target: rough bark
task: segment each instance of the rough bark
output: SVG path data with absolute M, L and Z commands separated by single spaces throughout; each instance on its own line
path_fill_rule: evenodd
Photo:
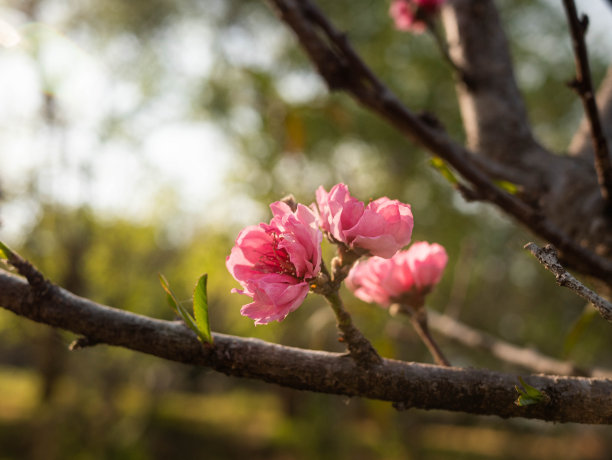
M 515 79 L 508 45 L 494 2 L 490 0 L 454 0 L 444 9 L 443 19 L 451 55 L 460 67 L 464 68 L 473 84 L 466 86 L 461 79 L 457 79 L 456 88 L 469 146 L 477 152 L 495 159 L 511 171 L 515 171 L 518 165 L 525 178 L 521 183 L 525 188 L 525 195 L 535 202 L 544 217 L 579 244 L 607 258 L 612 258 L 612 221 L 600 192 L 593 162 L 592 142 L 588 126 L 581 127 L 570 149 L 581 155 L 572 157 L 562 157 L 546 150 L 533 139 L 527 115 Z M 610 139 L 612 112 L 612 77 L 608 76 L 598 96 L 603 110 L 604 129 Z
M 293 348 L 253 339 L 236 337 L 214 333 L 214 346 L 201 345 L 194 333 L 181 323 L 154 319 L 101 305 L 56 287 L 43 297 L 37 296 L 27 282 L 16 276 L 0 271 L 0 305 L 18 315 L 85 336 L 89 342 L 119 346 L 178 362 L 208 367 L 231 376 L 257 379 L 296 389 L 350 396 L 370 398 L 394 402 L 399 409 L 418 408 L 468 412 L 475 414 L 533 418 L 551 421 L 602 424 L 612 423 L 612 382 L 604 379 L 535 375 L 523 376 L 524 380 L 545 394 L 548 401 L 525 407 L 515 405 L 517 376 L 486 370 L 451 368 L 384 359 L 382 364 L 365 369 L 347 356 L 342 354 Z

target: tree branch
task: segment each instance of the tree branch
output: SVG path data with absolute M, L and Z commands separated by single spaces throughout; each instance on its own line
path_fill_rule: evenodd
M 363 105 L 387 120 L 403 134 L 443 159 L 477 190 L 477 196 L 497 206 L 539 235 L 552 243 L 562 251 L 565 260 L 580 271 L 599 278 L 612 285 L 612 262 L 582 247 L 573 239 L 554 225 L 535 209 L 516 197 L 498 188 L 476 164 L 474 154 L 449 138 L 446 133 L 428 123 L 406 108 L 388 88 L 375 76 L 350 45 L 343 34 L 337 31 L 311 0 L 269 0 L 274 6 L 280 18 L 292 28 L 310 58 L 331 89 L 343 89 Z
M 579 20 L 574 0 L 563 0 L 572 39 L 576 69 L 576 78 L 569 84 L 579 95 L 582 101 L 586 117 L 589 123 L 594 151 L 595 167 L 602 197 L 606 200 L 608 207 L 612 207 L 612 164 L 607 142 L 601 124 L 592 84 L 588 55 L 585 40 L 585 36 L 588 25 L 588 17 L 584 15 Z
M 547 153 L 534 139 L 523 100 L 517 85 L 507 40 L 494 2 L 490 0 L 455 0 L 442 9 L 442 18 L 452 59 L 468 76 L 470 84 L 466 85 L 461 79 L 457 79 L 456 88 L 464 126 L 470 148 L 477 152 L 507 164 L 524 165 L 533 160 L 532 156 L 549 157 Z M 537 171 L 529 169 L 523 172 L 523 176 L 537 176 Z M 531 177 L 532 181 L 539 178 Z
M 424 307 L 416 308 L 416 309 L 406 304 L 392 304 L 388 310 L 391 315 L 396 317 L 400 315 L 406 316 L 410 321 L 415 331 L 431 354 L 436 364 L 442 366 L 451 366 L 450 362 L 446 357 L 435 340 L 431 335 L 429 331 L 428 318 L 428 312 Z
M 447 337 L 468 347 L 482 349 L 505 362 L 517 365 L 536 372 L 557 375 L 578 375 L 592 377 L 612 379 L 612 371 L 599 368 L 583 369 L 568 361 L 563 361 L 544 355 L 535 350 L 514 345 L 485 332 L 473 328 L 447 315 L 442 314 L 429 310 L 428 315 L 430 327 Z
M 403 408 L 441 409 L 475 414 L 533 418 L 551 421 L 602 424 L 612 423 L 612 381 L 577 377 L 524 376 L 525 381 L 550 396 L 550 403 L 523 407 L 515 406 L 517 376 L 484 370 L 450 368 L 385 359 L 381 365 L 365 369 L 343 354 L 306 350 L 268 343 L 257 339 L 242 338 L 214 333 L 214 346 L 204 347 L 192 332 L 180 322 L 162 321 L 101 305 L 59 288 L 49 298 L 38 300 L 30 286 L 19 277 L 0 271 L 0 305 L 20 316 L 79 334 L 99 343 L 123 347 L 174 361 L 208 367 L 231 376 L 256 379 L 296 389 L 397 402 Z
M 538 260 L 547 269 L 553 273 L 559 285 L 569 288 L 581 297 L 593 304 L 603 318 L 612 323 L 612 303 L 601 297 L 596 293 L 585 286 L 568 272 L 565 269 L 560 263 L 558 259 L 556 250 L 550 245 L 541 248 L 534 243 L 529 243 L 523 247 L 530 251 Z
M 608 145 L 612 142 L 612 66 L 610 66 L 597 92 L 596 99 L 598 103 L 598 110 Z M 594 154 L 593 149 L 593 140 L 588 120 L 585 115 L 568 148 L 569 153 L 576 157 L 583 158 L 591 162 Z

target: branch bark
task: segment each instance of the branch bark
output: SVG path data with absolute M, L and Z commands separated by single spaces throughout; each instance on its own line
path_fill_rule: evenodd
M 401 408 L 439 409 L 505 417 L 524 417 L 551 421 L 602 424 L 612 423 L 612 381 L 577 377 L 558 377 L 537 375 L 523 376 L 524 380 L 550 397 L 549 402 L 525 407 L 515 406 L 517 376 L 485 370 L 450 368 L 384 359 L 381 365 L 365 369 L 343 354 L 298 349 L 256 340 L 214 333 L 214 346 L 203 346 L 192 332 L 181 323 L 154 319 L 105 306 L 75 295 L 58 287 L 46 298 L 37 298 L 33 289 L 19 277 L 0 271 L 0 305 L 16 314 L 44 324 L 65 329 L 81 335 L 93 342 L 123 347 L 177 362 L 208 367 L 231 376 L 256 379 L 302 390 L 391 401 Z
M 346 91 L 359 102 L 388 121 L 407 137 L 422 145 L 432 153 L 447 161 L 468 182 L 475 191 L 474 195 L 497 206 L 539 235 L 552 243 L 560 250 L 565 261 L 584 273 L 597 277 L 612 285 L 612 262 L 579 245 L 576 240 L 562 230 L 538 210 L 518 198 L 498 188 L 477 165 L 474 154 L 452 140 L 447 134 L 416 115 L 403 105 L 391 91 L 372 72 L 347 41 L 345 36 L 336 29 L 311 0 L 270 0 L 280 18 L 292 28 L 303 47 L 330 89 Z M 571 169 L 567 161 L 561 161 L 564 169 Z M 555 216 L 566 216 L 566 213 L 555 213 Z M 547 166 L 553 162 L 546 160 Z
M 607 142 L 602 127 L 595 98 L 585 40 L 585 36 L 588 25 L 588 18 L 583 15 L 580 21 L 574 0 L 563 0 L 571 34 L 575 58 L 576 72 L 576 78 L 571 84 L 581 98 L 590 129 L 594 152 L 595 168 L 601 193 L 610 208 L 612 203 L 612 164 Z
M 610 66 L 597 92 L 596 98 L 605 136 L 608 144 L 612 143 L 612 66 Z M 588 120 L 585 116 L 580 125 L 569 146 L 568 151 L 571 155 L 585 160 L 589 162 L 593 162 L 593 143 Z
M 523 185 L 523 196 L 536 204 L 543 217 L 575 241 L 606 258 L 612 259 L 612 222 L 606 200 L 602 197 L 592 158 L 593 149 L 588 124 L 583 122 L 570 150 L 581 153 L 581 157 L 563 157 L 552 153 L 534 139 L 513 72 L 512 63 L 505 34 L 493 0 L 455 0 L 441 11 L 451 54 L 461 67 L 465 68 L 475 83 L 467 87 L 460 78 L 456 80 L 456 89 L 469 145 L 472 149 L 485 156 L 496 159 L 509 173 L 507 180 Z M 612 70 L 600 92 L 605 133 L 609 141 L 612 136 Z M 572 259 L 563 261 L 584 272 Z M 512 178 L 518 175 L 524 178 L 517 180 Z M 585 162 L 585 156 L 589 156 L 590 162 Z M 534 233 L 544 236 L 532 227 Z
M 452 59 L 468 76 L 470 85 L 466 85 L 461 79 L 457 79 L 456 88 L 465 131 L 470 149 L 505 163 L 512 161 L 515 166 L 529 166 L 534 160 L 534 156 L 545 157 L 550 156 L 534 139 L 523 100 L 517 85 L 507 40 L 496 6 L 491 0 L 455 0 L 442 9 L 442 18 Z M 537 171 L 530 168 L 523 171 L 521 184 L 527 182 L 532 188 L 539 179 Z
M 556 251 L 552 246 L 548 245 L 543 249 L 533 243 L 529 243 L 524 247 L 529 250 L 538 260 L 542 264 L 550 271 L 554 274 L 557 281 L 560 286 L 568 287 L 578 295 L 593 304 L 603 318 L 612 323 L 612 303 L 603 298 L 596 293 L 585 286 L 569 273 L 559 262 Z

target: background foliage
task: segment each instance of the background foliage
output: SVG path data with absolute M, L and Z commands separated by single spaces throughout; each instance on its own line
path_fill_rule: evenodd
M 520 247 L 532 237 L 491 208 L 464 202 L 432 167 L 427 156 L 343 95 L 328 95 L 293 39 L 261 1 L 80 1 L 32 0 L 7 3 L 0 12 L 20 23 L 27 44 L 12 52 L 35 74 L 32 111 L 1 121 L 0 144 L 8 146 L 18 126 L 48 150 L 17 176 L 6 175 L 16 157 L 1 153 L 2 221 L 18 216 L 19 223 L 10 243 L 59 285 L 102 303 L 161 318 L 172 318 L 156 275 L 162 271 L 178 294 L 188 298 L 199 275 L 208 272 L 211 323 L 213 330 L 317 349 L 339 350 L 332 311 L 314 296 L 282 323 L 256 328 L 238 313 L 244 299 L 228 293 L 235 285 L 223 263 L 240 226 L 268 219 L 266 204 L 288 193 L 309 204 L 317 186 L 344 181 L 361 200 L 386 195 L 412 204 L 415 217 L 414 239 L 441 242 L 451 258 L 442 283 L 429 298 L 429 308 L 455 315 L 465 322 L 510 341 L 582 364 L 612 367 L 608 326 L 599 318 L 589 322 L 573 347 L 565 340 L 584 311 L 582 300 L 563 290 Z M 0 315 L 0 459 L 204 458 L 332 459 L 345 458 L 607 458 L 612 449 L 609 428 L 560 426 L 521 420 L 505 421 L 439 412 L 396 412 L 388 404 L 292 391 L 255 382 L 234 380 L 214 373 L 102 346 L 76 352 L 66 351 L 73 336 L 18 319 L 3 311 Z M 322 4 L 372 66 L 411 107 L 436 114 L 457 139 L 463 136 L 451 77 L 430 36 L 403 35 L 392 29 L 385 3 L 362 0 L 341 0 Z M 580 103 L 563 83 L 573 74 L 571 48 L 559 7 L 549 2 L 499 2 L 517 65 L 516 72 L 539 139 L 562 154 L 581 116 Z M 228 147 L 231 165 L 220 189 L 192 191 L 145 155 L 147 134 L 174 124 L 213 129 Z M 91 57 L 112 77 L 113 94 L 85 127 L 68 99 L 80 90 L 70 86 L 70 65 L 58 72 L 50 28 Z M 430 362 L 429 356 L 409 326 L 389 317 L 386 311 L 359 302 L 345 292 L 346 302 L 358 325 L 385 357 Z M 126 204 L 138 200 L 136 193 L 99 207 L 97 195 L 112 191 L 90 185 L 100 156 L 113 149 L 143 172 L 136 185 L 152 198 L 136 212 Z M 439 339 L 452 364 L 522 372 L 481 353 Z M 217 172 L 196 170 L 180 156 L 180 139 L 170 138 L 167 154 L 185 175 L 192 174 L 206 182 Z M 609 47 L 592 46 L 595 82 L 604 74 Z M 74 176 L 79 185 L 75 194 L 61 193 Z M 189 208 L 183 204 L 185 193 L 202 207 Z

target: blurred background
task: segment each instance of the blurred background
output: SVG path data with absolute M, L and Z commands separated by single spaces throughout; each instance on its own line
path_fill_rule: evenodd
M 228 293 L 236 284 L 223 265 L 240 227 L 270 219 L 267 204 L 291 192 L 306 205 L 314 200 L 315 187 L 344 181 L 362 201 L 385 195 L 412 204 L 415 219 L 414 238 L 445 245 L 451 258 L 440 286 L 429 297 L 428 307 L 511 342 L 581 365 L 612 368 L 610 327 L 570 292 L 557 287 L 551 275 L 520 248 L 533 237 L 491 207 L 465 202 L 431 165 L 428 156 L 342 94 L 329 95 L 291 35 L 262 1 L 114 0 L 6 0 L 0 3 L 0 36 L 14 26 L 22 40 L 0 52 L 0 239 L 33 261 L 55 283 L 98 302 L 159 318 L 172 319 L 156 275 L 163 272 L 179 295 L 188 298 L 199 275 L 208 272 L 211 326 L 216 331 L 308 348 L 340 351 L 331 309 L 313 295 L 283 322 L 258 327 L 238 313 L 246 298 Z M 0 459 L 413 459 L 489 458 L 502 459 L 603 459 L 612 456 L 612 428 L 469 416 L 440 411 L 396 411 L 387 403 L 299 392 L 259 382 L 231 379 L 205 369 L 185 366 L 125 350 L 99 346 L 75 352 L 66 349 L 75 336 L 24 320 L 0 309 Z M 388 1 L 337 0 L 319 3 L 369 63 L 413 110 L 434 112 L 457 140 L 463 136 L 452 80 L 431 36 L 396 32 L 388 16 Z M 560 3 L 552 1 L 498 1 L 516 63 L 516 72 L 536 132 L 542 142 L 562 155 L 582 115 L 580 103 L 564 83 L 573 77 L 573 58 Z M 429 355 L 407 323 L 389 317 L 387 312 L 343 293 L 355 321 L 385 357 L 431 363 Z M 580 3 L 590 15 L 589 43 L 595 84 L 601 80 L 612 53 L 612 12 L 604 0 Z M 453 364 L 526 374 L 530 371 L 500 362 L 485 352 L 472 350 L 435 335 Z

